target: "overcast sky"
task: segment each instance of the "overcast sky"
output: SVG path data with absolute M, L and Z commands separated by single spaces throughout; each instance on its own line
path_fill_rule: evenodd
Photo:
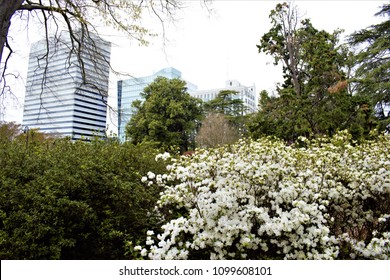
M 166 23 L 166 41 L 159 36 L 153 39 L 149 46 L 140 46 L 136 43 L 127 41 L 122 37 L 105 33 L 106 38 L 113 41 L 111 59 L 114 69 L 135 76 L 143 76 L 150 75 L 164 67 L 174 67 L 182 72 L 183 78 L 197 85 L 199 89 L 207 89 L 223 87 L 227 79 L 235 79 L 245 85 L 255 84 L 257 93 L 264 89 L 273 91 L 276 82 L 280 81 L 281 74 L 280 69 L 272 65 L 272 58 L 263 54 L 259 54 L 256 46 L 262 35 L 268 31 L 270 27 L 269 13 L 279 1 L 254 0 L 250 1 L 221 1 L 215 0 L 210 6 L 211 12 L 200 5 L 198 1 L 185 1 L 189 7 L 178 14 L 179 20 L 174 23 Z M 380 21 L 384 19 L 374 17 L 375 13 L 379 11 L 378 7 L 385 3 L 389 3 L 389 0 L 375 1 L 295 1 L 303 18 L 310 18 L 315 28 L 331 32 L 338 28 L 344 29 L 346 35 Z M 19 72 L 24 77 L 27 71 L 28 49 L 29 44 L 37 40 L 35 35 L 39 33 L 29 33 L 28 39 L 18 43 L 15 36 L 15 41 L 20 47 L 14 60 Z M 22 117 L 24 93 L 23 80 L 18 85 L 16 94 L 19 102 L 14 102 L 8 106 L 4 119 L 21 123 Z M 119 77 L 111 75 L 110 90 L 110 104 L 116 107 L 116 82 Z M 156 25 L 155 33 L 161 33 L 161 25 Z M 113 125 L 116 119 L 109 121 Z

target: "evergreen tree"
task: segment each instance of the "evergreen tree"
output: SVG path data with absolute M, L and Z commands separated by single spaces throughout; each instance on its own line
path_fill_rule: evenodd
M 246 107 L 241 99 L 236 96 L 239 92 L 232 90 L 221 90 L 214 99 L 204 103 L 204 108 L 206 113 L 221 114 L 225 116 L 232 126 L 236 129 L 242 134 L 246 133 L 246 121 L 247 117 L 245 115 Z
M 353 46 L 361 46 L 361 50 L 355 55 L 356 63 L 356 69 L 355 76 L 353 80 L 356 84 L 355 90 L 357 94 L 364 96 L 368 96 L 375 107 L 376 116 L 380 119 L 381 128 L 385 128 L 389 131 L 390 116 L 388 106 L 390 106 L 390 19 L 390 4 L 384 4 L 376 16 L 383 16 L 386 20 L 378 24 L 375 24 L 354 33 L 349 38 L 349 43 Z
M 166 149 L 170 149 L 179 147 L 182 152 L 194 147 L 194 135 L 196 130 L 203 115 L 202 111 L 201 100 L 191 97 L 187 90 L 185 82 L 179 79 L 169 79 L 162 77 L 158 77 L 155 81 L 146 87 L 141 95 L 144 99 L 144 102 L 137 101 L 133 104 L 136 109 L 135 113 L 126 127 L 126 133 L 132 143 L 153 142 L 159 147 Z
M 317 30 L 308 19 L 299 20 L 297 15 L 296 8 L 285 3 L 276 5 L 275 10 L 271 11 L 270 16 L 273 25 L 269 31 L 263 35 L 258 46 L 259 51 L 273 56 L 276 64 L 283 62 L 284 83 L 277 89 L 278 97 L 270 98 L 263 94 L 261 102 L 261 109 L 259 113 L 254 115 L 249 128 L 252 136 L 257 137 L 264 135 L 273 135 L 292 142 L 302 135 L 308 137 L 316 135 L 332 135 L 340 129 L 349 129 L 355 138 L 365 137 L 375 124 L 371 117 L 371 112 L 367 102 L 363 97 L 352 96 L 348 91 L 347 75 L 344 70 L 348 65 L 348 48 L 344 45 L 340 45 L 338 37 L 341 31 L 337 30 L 332 33 L 322 30 Z

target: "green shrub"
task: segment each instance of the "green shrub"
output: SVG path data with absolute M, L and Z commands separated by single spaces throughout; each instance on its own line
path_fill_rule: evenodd
M 108 142 L 97 140 L 90 142 L 73 142 L 67 139 L 53 139 L 27 144 L 24 138 L 9 140 L 2 138 L 0 154 L 0 259 L 125 259 L 126 246 L 129 242 L 137 244 L 148 228 L 156 227 L 157 219 L 151 212 L 161 189 L 155 186 L 148 187 L 141 184 L 141 176 L 148 171 L 164 172 L 165 168 L 163 163 L 154 161 L 158 151 L 146 145 L 121 144 L 114 141 Z

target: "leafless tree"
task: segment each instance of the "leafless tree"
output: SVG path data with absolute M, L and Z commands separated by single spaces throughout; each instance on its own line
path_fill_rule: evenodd
M 227 144 L 232 144 L 239 139 L 239 134 L 236 128 L 232 126 L 223 114 L 217 113 L 210 113 L 203 122 L 201 127 L 196 138 L 196 143 L 198 147 L 205 148 L 211 148 Z
M 269 32 L 263 35 L 260 46 L 258 44 L 258 49 L 274 56 L 275 60 L 275 64 L 278 64 L 280 60 L 285 68 L 291 76 L 291 82 L 297 95 L 301 95 L 301 86 L 300 82 L 303 65 L 302 66 L 301 53 L 301 38 L 298 36 L 297 31 L 302 19 L 297 8 L 293 0 L 289 0 L 287 4 L 287 2 L 277 4 L 275 9 L 271 11 L 270 17 L 273 25 Z

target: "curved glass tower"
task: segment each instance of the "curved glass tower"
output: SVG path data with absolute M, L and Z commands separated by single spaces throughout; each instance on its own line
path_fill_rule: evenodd
M 92 34 L 85 38 L 78 33 L 79 40 L 82 44 L 81 51 L 77 50 L 72 46 L 69 33 L 64 32 L 58 37 L 40 41 L 32 45 L 30 52 L 23 117 L 23 125 L 32 128 L 36 128 L 45 133 L 67 136 L 73 139 L 88 139 L 95 136 L 101 137 L 105 135 L 106 125 L 108 85 L 109 79 L 110 43 Z

